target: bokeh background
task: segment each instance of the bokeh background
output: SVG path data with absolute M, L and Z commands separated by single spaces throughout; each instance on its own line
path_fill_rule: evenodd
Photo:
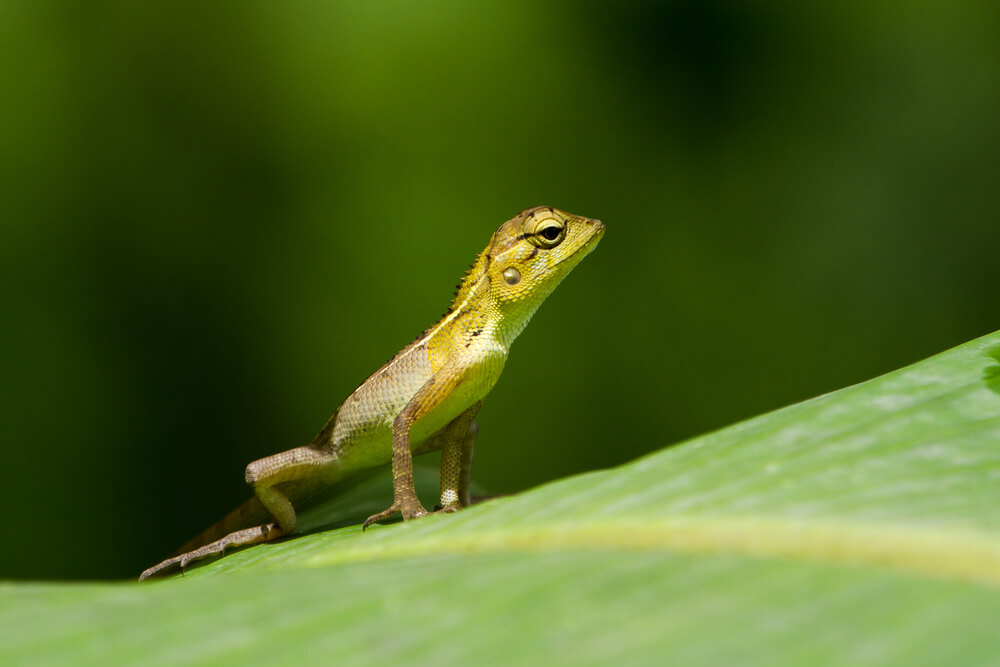
M 527 206 L 549 204 L 606 221 L 607 237 L 534 317 L 482 412 L 474 478 L 492 492 L 512 492 L 581 471 L 610 466 L 755 414 L 855 383 L 1000 328 L 1000 4 L 994 0 L 839 3 L 702 0 L 663 2 L 338 2 L 88 3 L 0 2 L 0 434 L 3 450 L 1 578 L 132 577 L 249 495 L 242 474 L 249 460 L 308 442 L 351 389 L 444 311 L 456 282 L 499 224 Z

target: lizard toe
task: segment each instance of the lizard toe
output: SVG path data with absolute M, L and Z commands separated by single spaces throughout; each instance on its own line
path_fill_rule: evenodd
M 395 503 L 385 510 L 376 514 L 370 516 L 363 522 L 362 527 L 363 531 L 373 524 L 387 519 L 400 510 Z

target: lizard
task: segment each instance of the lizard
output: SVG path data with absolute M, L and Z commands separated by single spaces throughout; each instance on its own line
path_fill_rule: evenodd
M 452 513 L 470 504 L 469 483 L 473 451 L 478 431 L 474 420 L 486 395 L 498 380 L 512 344 L 541 303 L 604 236 L 603 222 L 543 206 L 526 209 L 499 227 L 466 274 L 444 316 L 364 381 L 340 406 L 311 443 L 251 462 L 246 469 L 245 478 L 255 496 L 185 545 L 175 555 L 142 572 L 139 581 L 210 556 L 223 555 L 227 549 L 269 542 L 294 533 L 297 523 L 295 507 L 322 488 L 371 469 L 391 463 L 394 501 L 387 509 L 365 519 L 362 529 L 400 513 L 405 522 L 428 514 L 414 488 L 412 455 L 441 450 L 439 512 Z

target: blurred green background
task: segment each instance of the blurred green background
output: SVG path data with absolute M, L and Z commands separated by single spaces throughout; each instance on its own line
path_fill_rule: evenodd
M 514 349 L 504 376 L 482 410 L 474 479 L 493 492 L 512 492 L 581 471 L 615 465 L 690 436 L 893 369 L 998 328 L 1000 270 L 1000 5 L 995 1 L 837 3 L 682 1 L 660 3 L 522 2 L 79 3 L 0 2 L 0 266 L 4 548 L 0 552 L 0 577 L 132 577 L 249 495 L 242 474 L 250 460 L 307 442 L 351 389 L 445 310 L 456 282 L 499 224 L 529 205 L 548 204 L 606 221 L 606 239 L 543 307 Z

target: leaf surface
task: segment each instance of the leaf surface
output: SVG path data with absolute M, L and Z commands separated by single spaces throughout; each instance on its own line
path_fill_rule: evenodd
M 275 663 L 291 660 L 362 664 L 384 661 L 414 664 L 608 663 L 649 664 L 995 664 L 1000 652 L 1000 341 L 1000 332 L 876 379 L 785 408 L 669 448 L 623 466 L 554 482 L 516 496 L 494 499 L 455 514 L 360 530 L 356 524 L 237 552 L 170 580 L 148 583 L 0 584 L 0 657 L 5 664 L 68 662 L 170 664 L 189 661 Z M 366 516 L 389 502 L 390 482 L 383 474 L 303 515 L 302 526 L 313 530 Z M 434 476 L 423 474 L 424 493 L 433 496 Z

